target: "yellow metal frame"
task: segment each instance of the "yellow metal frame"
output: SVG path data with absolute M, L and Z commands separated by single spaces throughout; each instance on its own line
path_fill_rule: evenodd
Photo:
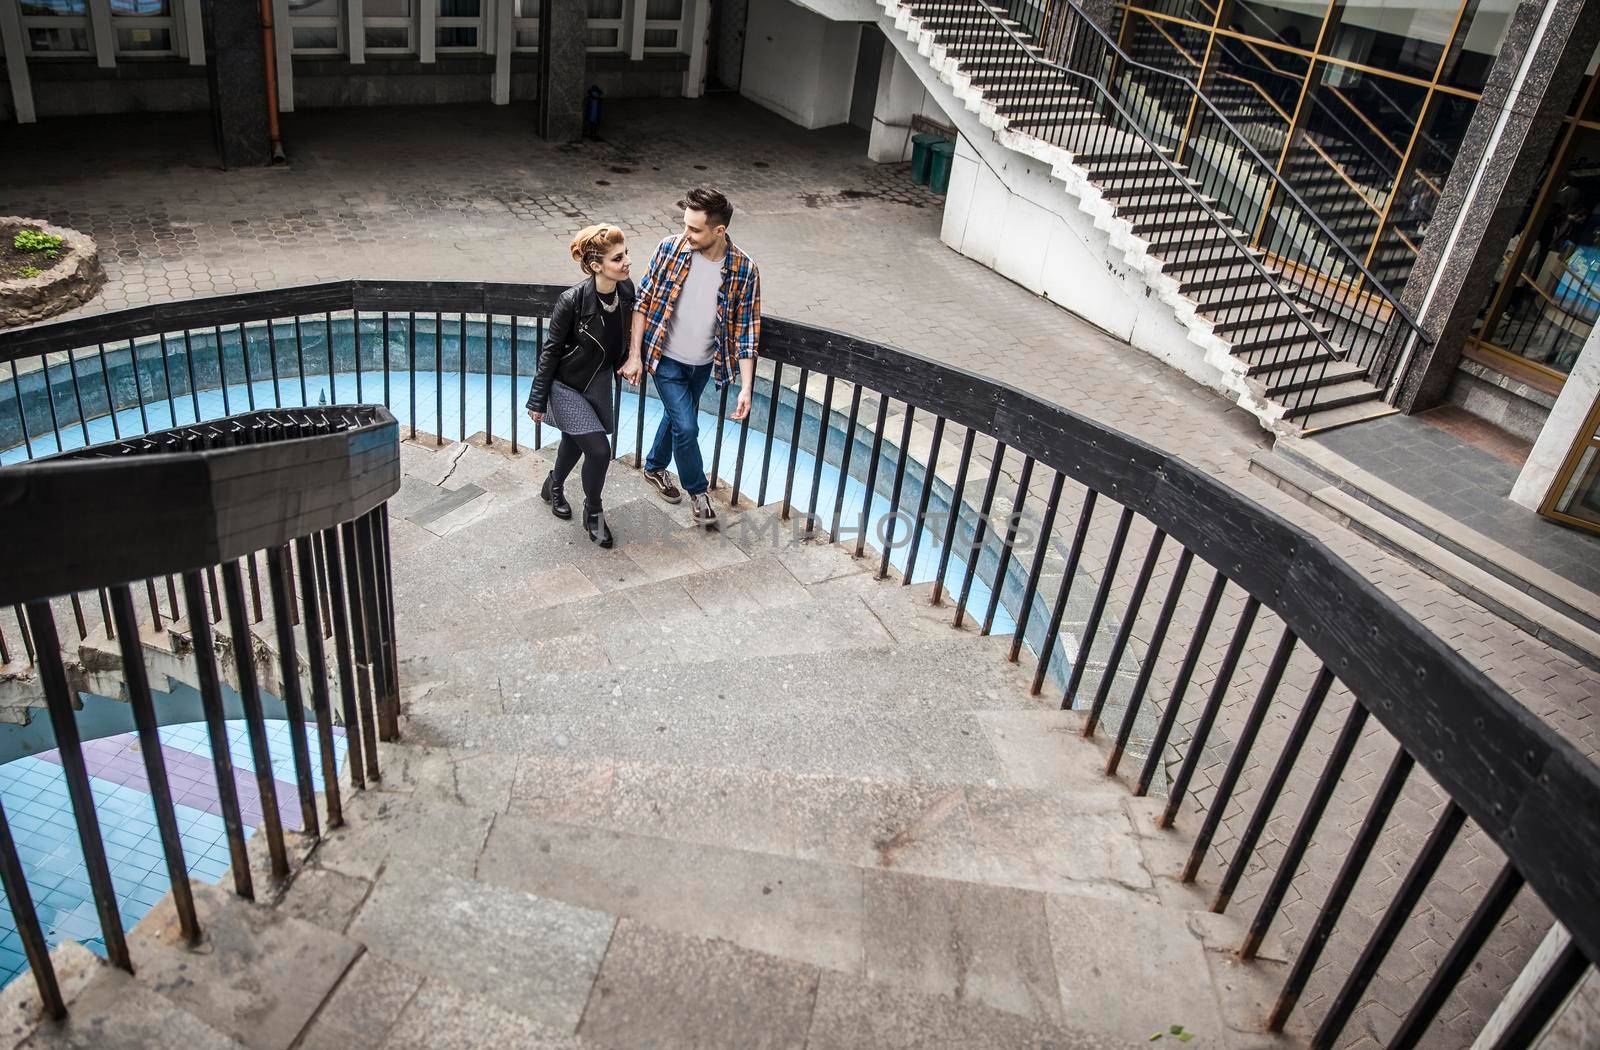
M 1556 501 L 1571 482 L 1584 453 L 1591 448 L 1600 449 L 1600 398 L 1596 398 L 1588 413 L 1577 437 L 1569 448 L 1562 465 L 1541 503 L 1538 513 L 1551 519 L 1588 531 L 1600 533 L 1600 524 L 1555 510 Z

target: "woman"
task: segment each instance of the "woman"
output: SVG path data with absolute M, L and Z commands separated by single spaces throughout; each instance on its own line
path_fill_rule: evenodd
M 600 224 L 582 229 L 571 242 L 570 252 L 588 277 L 561 294 L 553 308 L 526 407 L 535 423 L 547 421 L 562 432 L 555 466 L 544 482 L 541 495 L 557 518 L 570 519 L 573 512 L 563 493 L 564 482 L 581 457 L 583 461 L 584 523 L 591 540 L 608 549 L 614 540 L 603 516 L 601 495 L 611 456 L 608 434 L 614 429 L 612 376 L 623 366 L 627 355 L 627 337 L 636 298 L 624 233 L 614 225 Z

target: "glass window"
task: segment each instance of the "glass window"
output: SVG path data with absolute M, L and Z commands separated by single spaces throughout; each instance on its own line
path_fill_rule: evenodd
M 1309 51 L 1315 47 L 1326 10 L 1326 4 L 1310 0 L 1239 0 L 1231 7 L 1228 25 L 1234 30 L 1265 41 L 1278 43 L 1284 47 Z
M 22 0 L 19 6 L 29 54 L 49 56 L 88 56 L 92 50 L 88 24 L 86 0 Z
M 1131 0 L 1129 6 L 1156 12 L 1191 21 L 1209 24 L 1214 23 L 1216 11 L 1203 0 Z
M 117 53 L 133 55 L 174 54 L 175 23 L 170 0 L 108 0 Z
M 539 24 L 540 4 L 539 0 L 514 0 L 514 51 L 537 51 L 539 47 Z
M 1544 511 L 1591 530 L 1600 531 L 1600 407 L 1590 412 L 1586 432 L 1579 434 L 1560 473 L 1565 479 L 1558 491 L 1551 492 L 1549 505 Z
M 342 53 L 343 31 L 340 0 L 288 0 L 292 50 L 297 53 L 324 54 Z
M 1600 131 L 1580 126 L 1537 208 L 1506 247 L 1495 276 L 1499 292 L 1495 301 L 1497 314 L 1479 327 L 1479 338 L 1492 346 L 1563 375 L 1569 372 L 1600 311 Z
M 1191 79 L 1198 78 L 1205 51 L 1207 33 L 1190 26 L 1150 17 L 1137 12 L 1130 12 L 1123 37 L 1122 48 L 1135 62 Z
M 171 15 L 169 0 L 110 0 L 109 6 L 113 17 L 132 16 L 147 16 L 158 17 Z
M 364 29 L 366 50 L 384 52 L 410 52 L 410 32 L 408 28 L 396 27 L 368 26 Z
M 1474 91 L 1481 91 L 1486 84 L 1489 71 L 1509 28 L 1513 6 L 1512 0 L 1468 0 L 1439 82 Z
M 586 41 L 587 51 L 614 52 L 624 49 L 622 34 L 623 20 L 623 0 L 588 0 Z
M 438 0 L 438 17 L 436 25 L 436 45 L 441 50 L 479 50 L 481 46 L 482 12 L 480 0 Z
M 1282 149 L 1309 64 L 1303 56 L 1253 40 L 1218 34 L 1214 42 L 1204 88 L 1209 99 L 1266 157 L 1275 159 Z
M 119 52 L 163 52 L 170 53 L 172 49 L 171 31 L 164 29 L 143 28 L 117 29 L 117 48 Z
M 1343 0 L 1332 14 L 1336 23 L 1327 30 L 1331 44 L 1325 51 L 1336 58 L 1388 72 L 1397 73 L 1432 81 L 1456 24 L 1462 0 Z
M 412 9 L 410 0 L 366 0 L 363 11 L 365 19 L 382 18 L 411 18 Z

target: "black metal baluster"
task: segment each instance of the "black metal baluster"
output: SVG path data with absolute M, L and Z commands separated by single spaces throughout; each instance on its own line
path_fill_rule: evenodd
M 1179 601 L 1194 555 L 1188 548 L 1183 548 L 1149 643 L 1113 748 L 1108 758 L 1105 772 L 1109 776 L 1115 775 L 1130 739 L 1133 726 L 1147 691 L 1149 683 Z
M 71 352 L 67 352 L 69 376 L 71 382 L 85 447 L 92 444 L 87 425 L 87 414 L 84 408 L 76 370 L 76 362 Z M 50 384 L 48 374 L 46 380 L 47 394 Z
M 758 508 L 767 504 L 765 499 L 771 464 L 771 454 L 775 436 L 776 421 L 782 395 L 782 384 L 783 362 L 775 362 L 773 376 L 770 387 L 771 393 L 765 439 L 763 446 L 761 471 L 756 502 Z
M 493 313 L 487 313 L 485 317 L 485 361 L 484 380 L 485 392 L 484 396 L 485 410 L 485 447 L 493 446 L 492 406 L 493 384 Z
M 1524 884 L 1524 879 L 1511 862 L 1507 862 L 1463 928 L 1450 943 L 1447 954 L 1388 1044 L 1390 1050 L 1415 1050 L 1441 1008 L 1453 992 L 1490 936 L 1497 928 Z
M 844 437 L 835 502 L 829 534 L 831 542 L 838 543 L 840 536 L 843 504 L 849 477 L 849 467 L 853 455 L 862 391 L 860 385 L 853 385 L 852 396 Z
M 82 604 L 78 593 L 74 592 L 69 597 L 70 602 L 73 612 L 79 639 L 83 640 L 87 638 L 87 626 Z M 20 630 L 22 623 L 22 611 L 20 605 L 17 609 L 18 624 Z
M 806 517 L 805 535 L 809 537 L 814 529 L 823 471 L 825 463 L 835 377 L 828 374 L 825 379 L 824 393 L 819 414 L 819 431 Z
M 902 586 L 909 585 L 912 581 L 917 558 L 926 522 L 927 512 L 937 475 L 936 468 L 946 422 L 945 418 L 941 415 L 936 417 L 930 444 L 930 448 L 921 483 L 918 504 Z M 817 472 L 820 480 L 820 462 Z
M 134 382 L 137 403 L 141 424 L 141 433 L 148 433 L 150 429 L 143 389 L 140 366 L 136 344 L 134 339 L 130 338 L 128 342 L 131 369 Z M 74 384 L 76 384 L 76 376 L 74 368 L 73 373 Z
M 1331 1047 L 1336 1037 L 1344 1029 L 1365 991 L 1439 867 L 1465 822 L 1466 814 L 1452 801 L 1447 803 L 1428 840 L 1408 871 L 1400 889 L 1393 898 L 1314 1036 L 1311 1046 L 1321 1048 Z
M 1248 637 L 1260 609 L 1260 601 L 1249 595 L 1227 651 L 1215 677 L 1207 702 L 1193 731 L 1185 758 L 1168 798 L 1167 806 L 1158 822 L 1159 827 L 1171 827 L 1181 806 L 1236 669 L 1248 641 Z
M 111 601 L 119 632 L 124 684 L 131 706 L 150 796 L 169 878 L 170 889 L 183 940 L 192 947 L 200 941 L 200 932 L 169 779 L 167 773 L 132 596 L 128 586 L 122 585 L 111 589 Z
M 359 579 L 359 599 L 361 603 L 361 623 L 364 648 L 357 651 L 366 667 L 366 679 L 370 681 L 379 741 L 391 741 L 397 738 L 396 712 L 390 708 L 387 686 L 387 676 L 384 672 L 375 563 L 370 534 L 363 518 L 347 524 L 348 530 L 345 535 L 348 572 L 353 571 L 354 577 Z
M 299 672 L 299 663 L 290 612 L 294 604 L 286 547 L 275 546 L 267 549 L 267 562 L 279 658 L 281 700 L 286 710 L 293 762 L 302 816 L 301 831 L 313 838 L 320 838 L 321 832 L 307 738 L 305 714 Z
M 325 348 L 327 360 L 328 396 L 329 402 L 337 404 L 339 399 L 336 382 L 334 345 L 331 324 L 331 312 L 324 312 Z
M 160 632 L 163 626 L 156 592 L 153 580 L 146 579 L 145 584 L 147 600 L 150 606 L 154 630 Z
M 1060 706 L 1060 710 L 1068 710 L 1074 705 L 1078 690 L 1086 673 L 1090 656 L 1115 578 L 1133 519 L 1133 509 L 1124 507 L 1119 518 L 1100 583 L 1086 623 L 1076 659 L 1073 664 Z M 1106 674 L 1114 673 L 1114 668 L 1108 668 Z
M 436 447 L 442 447 L 444 430 L 442 413 L 443 399 L 443 379 L 442 375 L 443 345 L 442 313 L 435 312 L 435 364 L 436 414 L 435 422 L 436 432 Z
M 273 320 L 269 318 L 266 322 L 268 339 L 269 361 L 273 392 L 274 407 L 281 408 L 282 406 L 279 370 L 278 369 L 276 344 L 275 325 Z
M 205 596 L 199 571 L 190 571 L 182 574 L 186 605 L 190 611 L 189 620 L 202 707 L 211 751 L 219 802 L 229 848 L 232 872 L 236 894 L 247 899 L 255 899 L 243 824 L 225 720 L 220 677 L 216 661 L 216 646 L 211 624 L 205 613 Z
M 881 560 L 877 578 L 881 580 L 887 577 L 896 531 L 897 521 L 908 459 L 915 412 L 915 407 L 908 402 L 905 409 L 905 417 L 902 428 L 899 453 L 891 489 L 890 504 L 886 521 L 887 529 L 881 531 L 882 549 Z
M 458 325 L 457 329 L 459 370 L 458 374 L 459 414 L 458 420 L 459 440 L 464 443 L 467 437 L 466 424 L 466 413 L 467 397 L 466 386 L 468 367 L 468 338 L 465 323 L 465 312 L 458 314 Z
M 383 404 L 388 408 L 391 404 L 390 351 L 390 312 L 386 309 L 381 312 L 383 379 Z
M 293 319 L 296 356 L 297 374 L 302 395 L 301 406 L 309 406 L 308 387 L 307 388 L 302 325 L 300 315 L 296 314 Z
M 1272 882 L 1265 893 L 1239 952 L 1240 961 L 1248 962 L 1254 959 L 1301 863 L 1315 831 L 1335 790 L 1368 718 L 1367 709 L 1357 701 L 1351 705 L 1344 724 L 1275 873 Z
M 796 393 L 788 463 L 780 515 L 780 520 L 786 521 L 790 518 L 794 479 L 797 466 L 801 429 L 803 424 L 809 369 L 802 367 Z
M 544 330 L 545 320 L 541 318 L 536 318 L 536 336 L 537 340 L 536 355 L 536 371 L 538 358 L 544 352 Z M 535 421 L 535 438 L 534 445 L 535 449 L 542 448 L 542 423 Z M 645 380 L 641 376 L 641 383 Z
M 1176 678 L 1134 793 L 1138 798 L 1147 795 L 1167 742 L 1176 723 L 1183 699 L 1197 664 L 1228 581 L 1220 570 L 1215 573 L 1178 674 Z
M 1109 695 L 1111 686 L 1131 637 L 1166 536 L 1165 532 L 1158 528 L 1153 535 L 1121 624 L 1115 637 L 1083 731 L 1084 737 L 1092 737 Z
M 399 705 L 398 659 L 395 632 L 396 617 L 393 596 L 393 569 L 389 538 L 388 506 L 385 502 L 369 513 L 374 545 L 377 555 L 376 570 L 380 617 L 379 623 L 383 647 L 389 693 L 394 712 L 398 715 Z M 394 731 L 398 739 L 398 722 Z
M 264 721 L 260 689 L 255 670 L 254 644 L 247 621 L 241 573 L 237 560 L 231 560 L 220 566 L 231 640 L 236 664 L 237 686 L 246 723 L 263 822 L 267 837 L 272 877 L 278 882 L 288 877 L 289 867 L 276 792 L 275 779 Z
M 357 403 L 364 403 L 363 376 L 363 334 L 360 309 L 355 307 L 352 311 L 352 322 L 355 378 L 356 384 Z
M 26 455 L 29 460 L 35 458 L 29 430 L 27 424 L 26 414 L 20 388 L 19 378 L 16 366 L 16 362 L 13 360 L 8 363 L 10 367 L 12 388 L 16 400 L 20 426 L 23 436 Z M 45 388 L 48 396 L 48 380 Z
M 225 360 L 225 350 L 221 333 L 220 326 L 213 326 L 214 345 L 216 349 L 219 372 L 219 386 L 222 392 L 224 404 L 224 416 L 231 415 L 231 402 L 228 391 Z
M 1013 553 L 1016 536 L 1018 532 L 1035 462 L 1029 455 L 1024 461 L 1010 513 L 997 567 L 993 575 L 989 601 L 979 634 L 989 636 L 1005 587 L 1005 578 Z
M 725 384 L 719 394 L 719 404 L 713 454 L 708 485 L 708 489 L 715 489 L 718 483 L 720 460 L 722 451 L 724 425 L 727 418 L 727 404 L 729 391 L 731 384 Z M 641 408 L 639 440 L 640 444 L 638 465 L 642 469 L 645 453 L 643 447 L 643 408 L 645 403 L 644 394 L 645 377 L 641 374 L 640 383 L 640 402 Z
M 38 666 L 57 751 L 74 814 L 79 839 L 109 962 L 132 974 L 133 970 L 116 899 L 116 893 L 106 856 L 73 708 L 74 696 L 66 678 L 53 613 L 47 601 L 27 602 L 27 631 L 34 640 L 38 653 Z
M 878 409 L 870 451 L 858 532 L 856 538 L 854 556 L 861 557 L 864 553 L 867 534 L 871 520 L 871 509 L 874 496 L 888 409 L 889 399 L 886 394 L 878 393 Z
M 998 442 L 995 447 L 988 477 L 974 529 L 974 535 L 968 547 L 968 556 L 961 589 L 959 593 L 953 624 L 958 628 L 962 625 L 971 588 L 982 552 L 988 521 L 1007 448 L 1004 442 Z
M 520 413 L 518 412 L 519 376 L 518 363 L 519 341 L 518 336 L 519 316 L 513 313 L 510 317 L 510 403 L 509 407 L 511 438 L 511 450 L 514 455 L 518 452 L 518 425 Z M 415 439 L 415 359 L 414 314 L 412 320 L 411 366 L 410 370 L 412 389 L 412 417 L 413 423 L 412 438 Z M 641 427 L 643 401 L 642 397 L 643 385 L 641 379 Z
M 44 936 L 3 806 L 0 804 L 0 876 L 26 956 L 36 984 L 45 1016 L 55 1020 L 64 1018 L 67 1012 L 50 956 L 49 946 Z
M 220 594 L 215 567 L 206 567 L 207 581 L 211 604 L 211 623 L 221 622 L 222 616 L 219 594 Z
M 1223 776 L 1216 786 L 1200 831 L 1193 844 L 1180 881 L 1186 883 L 1193 882 L 1208 850 L 1245 766 L 1298 639 L 1290 629 L 1284 628 L 1273 656 L 1259 689 L 1257 697 L 1232 746 L 1232 753 Z
M 248 337 L 244 323 L 240 322 L 238 326 L 242 357 L 245 374 L 245 387 L 247 395 L 249 410 L 254 411 L 256 407 L 254 392 L 254 377 Z
M 642 470 L 645 456 L 644 440 L 645 418 L 647 404 L 645 379 L 642 374 L 637 385 L 635 431 L 636 429 L 636 441 L 634 467 Z M 712 475 L 714 479 L 716 469 L 716 457 L 720 453 L 722 418 L 721 412 L 719 409 L 715 439 L 715 449 L 712 462 Z M 723 407 L 725 407 L 727 388 L 725 385 L 721 393 Z M 714 488 L 714 481 L 709 481 L 708 488 Z
M 1231 861 L 1211 905 L 1211 910 L 1216 913 L 1224 913 L 1243 875 L 1251 854 L 1263 832 L 1290 773 L 1295 764 L 1334 679 L 1333 673 L 1324 666 L 1319 670 L 1252 814 L 1251 820 L 1236 847 Z
M 1492 1050 L 1519 1050 L 1533 1046 L 1565 1003 L 1590 965 L 1574 940 L 1569 940 L 1528 995 L 1506 1027 L 1492 1045 Z
M 346 730 L 346 760 L 350 770 L 353 786 L 358 790 L 364 790 L 366 785 L 364 754 L 372 757 L 376 752 L 376 738 L 369 725 L 364 725 L 357 706 L 356 691 L 357 687 L 352 658 L 352 634 L 347 616 L 345 584 L 337 529 L 331 527 L 321 534 L 321 549 L 319 553 L 327 578 L 334 638 L 335 660 L 339 676 L 342 713 Z
M 36 656 L 32 638 L 24 622 L 24 611 L 21 605 L 15 607 L 15 613 L 17 618 L 19 634 L 22 639 L 27 659 L 30 664 L 34 664 Z M 8 655 L 5 662 L 9 662 Z
M 115 639 L 116 635 L 112 623 L 112 619 L 108 597 L 105 589 L 101 588 L 98 592 L 99 602 L 102 615 L 102 624 L 106 630 L 108 639 Z
M 753 412 L 753 407 L 740 422 L 739 439 L 737 445 L 734 475 L 732 486 L 729 496 L 730 507 L 737 507 L 739 500 L 744 460 Z
M 194 413 L 194 421 L 198 422 L 200 418 L 200 409 L 196 376 L 194 365 L 194 354 L 190 329 L 184 328 L 184 342 L 185 362 L 191 400 Z
M 1267 1021 L 1267 1031 L 1280 1032 L 1297 1002 L 1346 904 L 1414 764 L 1412 757 L 1402 747 L 1396 753 L 1363 823 L 1348 851 L 1326 899 L 1291 968 Z
M 253 623 L 261 623 L 264 618 L 257 566 L 254 553 L 245 558 L 248 571 L 253 611 Z
M 620 456 L 620 417 L 622 398 L 622 382 L 619 376 L 613 374 L 610 379 L 613 390 L 611 445 L 611 454 L 613 461 Z M 698 413 L 698 404 L 694 409 Z

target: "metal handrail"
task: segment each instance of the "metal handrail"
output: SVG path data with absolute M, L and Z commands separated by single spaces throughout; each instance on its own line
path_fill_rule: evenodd
M 1207 110 L 1238 139 L 1240 145 L 1261 167 L 1265 176 L 1274 184 L 1276 192 L 1283 195 L 1306 213 L 1306 218 L 1322 232 L 1345 258 L 1372 286 L 1378 297 L 1384 300 L 1401 320 L 1414 330 L 1416 336 L 1426 343 L 1431 342 L 1419 323 L 1399 300 L 1338 237 L 1244 135 L 1205 95 L 1191 79 L 1138 61 L 1123 51 L 1098 23 L 1083 11 L 1075 0 L 1045 0 L 1035 8 L 1046 13 L 1051 4 L 1064 4 L 1072 9 L 1080 20 L 1124 66 L 1136 68 L 1176 81 L 1193 93 L 1193 102 Z M 974 5 L 999 19 L 998 11 L 983 0 L 974 0 Z M 1030 55 L 1031 61 L 1043 61 Z
M 1312 931 L 1297 948 L 1268 1026 L 1278 1030 L 1293 1010 L 1366 860 L 1372 855 L 1391 808 L 1413 767 L 1429 774 L 1448 797 L 1435 832 L 1421 849 L 1413 873 L 1391 897 L 1391 904 L 1323 1018 L 1315 1045 L 1331 1045 L 1345 1028 L 1411 906 L 1432 881 L 1437 860 L 1468 818 L 1508 858 L 1501 879 L 1528 885 L 1571 932 L 1580 961 L 1600 959 L 1600 914 L 1591 905 L 1600 890 L 1600 870 L 1593 862 L 1600 853 L 1600 768 L 1399 606 L 1317 538 L 1181 458 L 1010 385 L 889 346 L 778 318 L 768 318 L 762 330 L 761 353 L 774 364 L 770 380 L 762 379 L 774 407 L 780 404 L 794 417 L 791 441 L 798 442 L 804 421 L 815 420 L 817 462 L 824 462 L 844 415 L 833 402 L 833 379 L 848 379 L 854 392 L 840 457 L 856 447 L 863 394 L 876 404 L 877 428 L 869 433 L 874 451 L 866 491 L 874 494 L 879 454 L 896 461 L 889 517 L 894 517 L 907 473 L 912 418 L 933 422 L 935 436 L 947 425 L 967 431 L 956 479 L 947 501 L 959 510 L 971 495 L 963 486 L 974 459 L 974 434 L 993 444 L 977 471 L 988 473 L 985 517 L 1007 454 L 1025 460 L 1011 512 L 1034 519 L 1036 494 L 1026 481 L 1034 467 L 1059 475 L 1043 520 L 1054 521 L 1064 476 L 1085 491 L 1069 566 L 1076 566 L 1095 518 L 1096 501 L 1114 504 L 1112 515 L 1100 514 L 1098 524 L 1119 520 L 1119 537 L 1098 572 L 1101 607 L 1116 582 L 1129 574 L 1120 554 L 1131 521 L 1138 520 L 1140 537 L 1151 537 L 1141 576 L 1147 582 L 1166 542 L 1177 545 L 1181 559 L 1156 630 L 1163 633 L 1170 624 L 1189 569 L 1214 571 L 1211 589 L 1183 658 L 1186 665 L 1220 651 L 1221 639 L 1207 637 L 1225 588 L 1245 604 L 1228 651 L 1244 648 L 1257 610 L 1271 610 L 1284 624 L 1277 654 L 1251 710 L 1251 718 L 1284 712 L 1288 689 L 1311 684 L 1295 721 L 1308 732 L 1335 679 L 1351 695 L 1340 736 L 1353 750 L 1367 726 L 1380 726 L 1398 747 L 1389 771 L 1343 860 Z M 448 314 L 468 318 L 491 351 L 471 361 L 462 347 L 458 375 L 464 397 L 469 366 L 510 419 L 514 444 L 521 381 L 532 379 L 537 342 L 523 342 L 527 354 L 520 368 L 516 357 L 517 333 L 540 332 L 560 287 L 492 284 L 365 281 L 249 293 L 230 297 L 141 308 L 0 333 L 0 363 L 20 354 L 71 352 L 109 338 L 123 340 L 176 335 L 160 341 L 162 370 L 168 370 L 168 354 L 182 352 L 190 329 L 226 323 L 256 330 L 288 318 L 294 354 L 283 356 L 303 378 L 310 371 L 360 368 L 362 350 L 358 340 L 362 324 L 403 324 L 414 337 L 417 319 Z M 958 624 L 974 575 L 982 564 L 990 592 L 986 632 L 1001 594 L 1022 593 L 1010 655 L 1015 659 L 1025 639 L 1039 655 L 1035 681 L 1042 678 L 1061 639 L 1062 615 L 1078 569 L 1070 567 L 1060 579 L 1050 626 L 1038 633 L 1047 596 L 1041 592 L 1041 573 L 1047 556 L 1060 540 L 1046 524 L 1041 533 L 1024 542 L 1015 528 L 974 542 L 972 550 L 999 557 L 968 556 L 957 611 Z M 1303 735 L 1279 752 L 1270 779 L 1261 789 L 1247 833 L 1228 848 L 1233 856 L 1212 908 L 1225 912 L 1244 870 L 1261 860 L 1273 883 L 1256 907 L 1255 919 L 1240 949 L 1241 960 L 1249 963 L 1278 916 L 1323 812 L 1308 801 L 1286 853 L 1275 862 L 1257 849 L 1261 834 L 1291 773 L 1308 769 L 1300 763 Z M 1169 793 L 1161 825 L 1167 827 L 1187 798 L 1205 818 L 1194 838 L 1182 879 L 1192 883 L 1203 860 L 1212 855 L 1220 813 L 1246 798 L 1232 793 L 1237 775 L 1247 761 L 1267 757 L 1262 745 L 1248 728 L 1239 735 L 1227 773 L 1207 799 L 1185 794 L 1188 782 L 1182 770 Z M 1075 660 L 1062 702 L 1086 713 L 1085 735 L 1095 735 L 1132 623 L 1140 617 L 1141 598 L 1130 599 L 1096 696 L 1083 677 L 1086 660 Z M 1211 753 L 1205 734 L 1226 696 L 1229 672 L 1220 671 L 1202 727 L 1180 745 L 1157 733 L 1145 762 L 1146 777 L 1168 757 L 1169 744 L 1180 753 L 1190 775 L 1203 754 Z M 1403 1024 L 1408 1030 L 1425 1030 L 1472 960 L 1468 950 L 1458 970 L 1442 963 Z M 348 338 L 338 361 L 314 351 L 309 357 L 300 333 L 337 312 Z M 307 639 L 321 635 L 313 625 L 321 566 L 313 559 L 300 575 Z M 775 410 L 767 415 L 766 440 L 749 446 L 762 449 L 760 465 L 748 473 L 752 485 L 773 475 Z M 1148 678 L 1143 676 L 1138 691 L 1129 700 L 1107 774 L 1115 775 Z M 1348 751 L 1324 764 L 1313 800 L 1325 791 L 1330 797 L 1346 775 Z M 304 387 L 273 383 L 273 409 L 289 417 L 320 411 L 314 406 L 281 404 L 286 388 L 292 397 L 305 397 Z M 1076 652 L 1089 653 L 1110 629 L 1095 612 L 1082 631 Z M 135 465 L 131 462 L 95 461 L 44 465 L 57 472 L 102 466 L 108 478 Z M 1029 556 L 1026 544 L 1034 544 L 1026 589 L 1008 586 L 1007 567 Z M 903 402 L 905 419 L 898 447 L 887 432 L 889 401 Z M 829 539 L 839 540 L 839 512 L 850 470 L 842 462 Z M 761 413 L 748 413 L 740 423 L 734 497 L 753 419 Z M 1483 905 L 1466 930 L 1493 930 L 1505 910 L 1487 911 Z M 431 367 L 426 354 L 419 356 L 413 339 L 397 375 Z M 813 481 L 810 507 L 805 512 L 809 534 L 830 515 L 816 505 L 818 485 Z M 0 847 L 0 868 L 10 893 L 22 870 Z M 84 405 L 79 385 L 102 377 L 69 370 L 70 400 Z M 783 485 L 783 506 L 787 512 L 798 469 L 791 449 Z M 631 394 L 638 398 L 636 447 L 643 448 L 644 387 Z M 405 405 L 406 387 L 383 388 L 385 405 Z M 961 514 L 951 514 L 941 549 L 948 555 Z M 1310 670 L 1288 657 L 1297 645 L 1315 659 Z M 724 450 L 720 441 L 708 464 L 714 486 Z M 829 379 L 821 402 L 809 394 L 808 380 Z M 1535 995 L 1546 1018 L 1563 996 Z M 230 612 L 243 603 L 235 564 Z M 137 397 L 142 412 L 146 384 L 133 383 L 121 389 Z M 29 506 L 27 494 L 10 493 L 2 505 Z M 63 699 L 57 708 L 71 719 L 63 681 L 52 687 Z M 1152 639 L 1144 666 L 1154 667 L 1161 646 Z M 0 468 L 0 490 L 19 473 L 16 468 Z M 1166 709 L 1175 718 L 1184 697 L 1180 687 Z M 926 454 L 928 466 L 940 460 L 937 435 Z M 885 541 L 878 577 L 887 576 L 889 541 Z M 799 387 L 784 383 L 785 368 L 799 371 Z M 279 637 L 295 637 L 284 614 L 279 620 Z M 386 552 L 380 540 L 368 552 L 380 565 Z M 913 560 L 922 534 L 920 514 L 909 557 Z M 281 559 L 271 579 L 289 585 Z M 496 323 L 508 320 L 510 336 L 496 336 Z M 373 593 L 365 581 L 351 592 L 364 598 Z M 491 383 L 490 376 L 505 377 L 508 365 L 512 383 Z M 381 603 L 386 576 L 374 576 Z M 925 471 L 920 482 L 926 494 L 933 472 Z M 385 373 L 389 372 L 389 343 L 383 343 Z M 137 638 L 137 631 L 118 630 L 119 639 Z M 1462 932 L 1455 944 L 1471 942 L 1472 932 Z M 234 631 L 235 641 L 246 639 L 249 631 Z M 117 412 L 125 407 L 113 400 L 108 409 Z M 393 663 L 382 666 L 383 674 L 393 674 Z M 133 498 L 149 500 L 149 493 L 138 491 Z M 63 742 L 64 757 L 74 749 Z M 126 666 L 143 666 L 137 657 Z M 936 578 L 945 580 L 943 563 Z

